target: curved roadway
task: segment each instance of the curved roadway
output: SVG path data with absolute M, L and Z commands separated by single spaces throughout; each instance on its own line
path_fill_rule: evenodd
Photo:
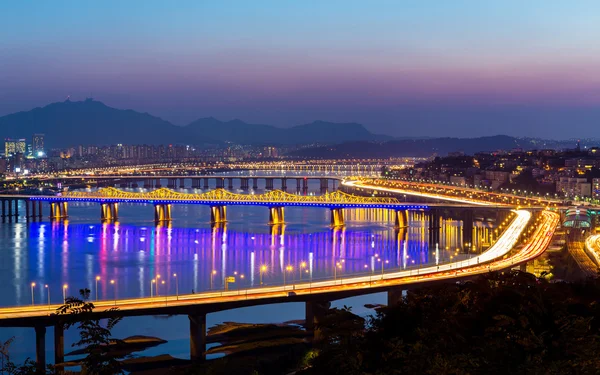
M 314 282 L 307 282 L 287 285 L 252 288 L 232 291 L 210 292 L 188 295 L 146 298 L 137 298 L 95 302 L 95 312 L 102 312 L 115 307 L 121 310 L 153 310 L 157 314 L 166 307 L 235 302 L 242 300 L 255 300 L 259 305 L 262 299 L 286 298 L 292 290 L 295 295 L 320 294 L 337 293 L 380 288 L 473 276 L 491 271 L 502 270 L 533 259 L 543 253 L 549 245 L 554 231 L 559 221 L 559 215 L 549 211 L 542 212 L 539 218 L 534 232 L 523 247 L 511 252 L 530 221 L 532 214 L 525 210 L 517 210 L 515 218 L 493 246 L 477 257 L 467 260 L 412 270 L 405 270 L 377 275 L 348 277 L 343 279 Z M 38 305 L 28 306 L 0 308 L 0 320 L 47 317 L 53 313 L 59 305 Z

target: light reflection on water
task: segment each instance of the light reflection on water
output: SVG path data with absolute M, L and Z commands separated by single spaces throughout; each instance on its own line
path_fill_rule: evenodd
M 70 213 L 75 220 L 59 222 L 6 223 L 0 228 L 2 281 L 0 291 L 4 297 L 0 303 L 5 306 L 31 304 L 30 284 L 49 285 L 53 304 L 62 301 L 62 285 L 67 284 L 72 295 L 78 288 L 88 287 L 95 295 L 95 280 L 99 275 L 98 294 L 101 299 L 150 296 L 151 279 L 160 274 L 159 294 L 174 294 L 176 289 L 173 274 L 177 274 L 180 293 L 188 293 L 223 288 L 227 277 L 237 275 L 235 288 L 259 286 L 262 266 L 267 266 L 262 275 L 264 284 L 282 284 L 284 271 L 287 282 L 302 280 L 315 280 L 360 273 L 381 272 L 377 257 L 385 261 L 385 269 L 403 268 L 448 261 L 461 246 L 460 221 L 445 221 L 437 248 L 429 245 L 427 216 L 417 212 L 410 215 L 410 228 L 400 230 L 394 229 L 392 216 L 382 210 L 347 210 L 347 227 L 330 229 L 327 225 L 326 210 L 311 208 L 292 208 L 287 215 L 290 225 L 269 226 L 252 219 L 247 224 L 244 219 L 267 215 L 261 207 L 241 207 L 230 211 L 231 224 L 212 228 L 206 223 L 190 222 L 186 217 L 200 217 L 196 213 L 205 207 L 183 208 L 184 215 L 170 226 L 155 226 L 148 223 L 95 223 L 89 219 L 93 204 L 72 204 Z M 47 289 L 34 288 L 34 297 L 37 303 L 47 303 Z M 144 210 L 138 207 L 124 205 L 122 212 L 137 212 L 139 219 Z M 307 217 L 313 217 L 312 222 L 303 224 Z M 111 286 L 110 280 L 114 280 L 116 287 Z
M 160 274 L 165 283 L 158 286 L 160 295 L 175 293 L 175 279 L 170 275 L 177 274 L 180 293 L 200 292 L 212 288 L 222 288 L 226 277 L 238 272 L 237 283 L 231 288 L 256 286 L 260 284 L 260 265 L 267 265 L 267 271 L 262 276 L 265 284 L 282 284 L 285 266 L 292 265 L 294 270 L 286 275 L 286 281 L 298 280 L 302 271 L 302 280 L 347 275 L 360 272 L 377 273 L 382 271 L 375 255 L 389 261 L 385 268 L 404 268 L 449 261 L 462 246 L 462 233 L 459 220 L 443 220 L 438 246 L 429 244 L 429 225 L 425 214 L 416 211 L 410 217 L 410 228 L 399 232 L 394 228 L 394 216 L 387 210 L 346 210 L 346 228 L 336 229 L 329 228 L 329 210 L 320 208 L 286 208 L 286 227 L 268 227 L 268 210 L 263 207 L 236 206 L 228 210 L 227 228 L 211 228 L 209 207 L 194 205 L 173 206 L 173 221 L 170 228 L 154 226 L 152 205 L 120 205 L 120 223 L 101 224 L 99 206 L 91 203 L 71 203 L 69 207 L 70 220 L 66 222 L 26 222 L 22 216 L 17 223 L 0 223 L 0 306 L 31 304 L 31 282 L 36 282 L 34 297 L 36 304 L 46 304 L 48 299 L 44 284 L 49 284 L 51 302 L 58 303 L 62 300 L 62 284 L 68 284 L 68 295 L 76 294 L 79 288 L 88 287 L 95 296 L 95 278 L 99 275 L 98 290 L 99 298 L 150 296 L 151 280 Z M 150 317 L 129 318 L 114 331 L 117 338 L 140 334 L 160 337 L 170 341 L 150 351 L 155 354 L 166 353 L 186 358 L 189 350 L 187 316 L 179 316 L 166 319 Z M 276 322 L 304 318 L 303 304 L 289 303 L 275 306 L 260 306 L 209 314 L 207 318 L 208 326 L 230 320 L 259 323 Z M 16 340 L 11 350 L 15 361 L 34 355 L 33 329 L 0 329 L 0 340 L 16 335 Z M 385 295 L 378 294 L 339 301 L 333 304 L 353 304 L 355 312 L 364 313 L 363 303 L 385 303 Z M 478 253 L 481 249 L 490 231 L 481 226 L 473 240 Z M 76 340 L 77 331 L 71 330 L 65 334 L 66 347 Z M 48 359 L 52 358 L 52 335 L 50 329 L 47 337 Z M 318 181 L 311 181 L 310 189 L 318 188 Z M 115 280 L 116 288 L 111 288 L 110 280 Z M 343 268 L 334 271 L 338 261 Z

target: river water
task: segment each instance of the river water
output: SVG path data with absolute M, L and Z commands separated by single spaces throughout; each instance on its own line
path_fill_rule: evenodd
M 37 304 L 42 310 L 48 302 L 61 303 L 64 293 L 74 296 L 80 288 L 90 288 L 93 298 L 108 300 L 118 298 L 222 290 L 228 277 L 235 277 L 235 282 L 228 285 L 229 289 L 278 284 L 310 279 L 315 280 L 359 274 L 378 274 L 383 271 L 446 262 L 469 256 L 462 254 L 456 255 L 456 250 L 462 247 L 460 221 L 445 219 L 438 246 L 428 244 L 428 226 L 426 214 L 413 212 L 409 218 L 410 228 L 399 233 L 394 227 L 394 217 L 386 210 L 346 210 L 346 227 L 339 229 L 329 228 L 329 211 L 322 208 L 286 207 L 286 226 L 267 226 L 269 214 L 266 207 L 234 206 L 227 209 L 228 225 L 211 228 L 209 207 L 200 205 L 173 205 L 173 222 L 168 226 L 155 226 L 152 205 L 119 205 L 119 223 L 100 224 L 100 207 L 91 203 L 69 203 L 69 220 L 60 222 L 27 222 L 24 218 L 0 224 L 0 306 Z M 145 317 L 127 318 L 115 330 L 114 335 L 122 338 L 132 335 L 149 335 L 168 340 L 167 344 L 144 351 L 144 355 L 168 354 L 189 359 L 188 324 L 187 316 L 174 317 Z M 304 306 L 298 302 L 233 310 L 207 315 L 208 326 L 227 321 L 258 323 L 279 322 L 304 318 Z M 34 329 L 0 328 L 0 341 L 16 336 L 11 351 L 12 359 L 18 361 L 34 356 Z M 351 305 L 357 313 L 366 314 L 364 303 L 386 303 L 386 296 L 381 293 L 334 302 L 334 306 Z M 75 329 L 65 333 L 66 353 L 77 337 Z M 51 327 L 47 336 L 48 360 L 53 360 Z M 309 194 L 319 194 L 319 180 L 309 182 Z M 189 187 L 179 191 L 202 192 Z M 258 194 L 264 186 L 259 185 Z

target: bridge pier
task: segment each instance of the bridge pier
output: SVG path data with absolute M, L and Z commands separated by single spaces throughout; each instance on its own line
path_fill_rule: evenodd
M 207 178 L 203 178 L 203 188 L 204 190 L 208 190 L 209 188 L 209 179 Z
M 197 314 L 195 315 L 188 315 L 189 320 L 190 340 L 190 359 L 193 361 L 204 361 L 206 358 L 206 314 Z
M 4 221 L 7 215 L 6 214 L 6 204 L 7 200 L 3 199 L 1 201 L 0 199 L 1 213 L 1 217 L 3 221 Z
M 233 178 L 229 177 L 228 179 L 227 177 L 228 185 L 228 189 L 231 190 L 233 189 Z
M 343 208 L 331 208 L 331 226 L 343 226 L 345 225 L 344 214 Z
M 286 191 L 287 189 L 287 179 L 285 178 L 281 178 L 281 189 L 282 191 Z
M 258 180 L 257 178 L 253 178 L 252 181 L 253 181 L 252 186 L 253 190 L 257 190 L 258 188 Z
M 57 202 L 50 202 L 50 219 L 54 219 L 55 220 L 60 219 L 64 219 L 68 217 L 68 209 L 67 202 L 65 201 L 59 201 Z
M 195 189 L 200 189 L 201 183 L 201 179 L 197 178 L 192 178 L 191 180 L 192 184 L 192 188 Z
M 35 340 L 36 344 L 36 372 L 39 374 L 46 374 L 46 349 L 45 344 L 46 326 L 35 326 L 35 332 L 36 336 Z
M 170 221 L 172 220 L 171 211 L 171 204 L 155 204 L 155 209 L 154 213 L 155 217 L 155 222 L 158 223 L 166 221 Z
M 145 178 L 143 187 L 147 189 L 149 189 L 153 187 L 152 185 L 153 185 L 152 183 L 152 179 L 146 179 Z
M 432 246 L 439 243 L 440 218 L 438 210 L 432 209 L 429 214 L 429 245 Z
M 101 206 L 101 220 L 104 221 L 118 221 L 118 203 L 102 203 Z
M 296 181 L 296 191 L 299 193 L 301 190 L 301 180 L 297 178 Z
M 395 213 L 395 227 L 398 228 L 403 228 L 408 227 L 408 211 L 406 210 L 396 210 Z
M 216 206 L 211 206 L 211 223 L 223 223 L 227 222 L 226 211 L 226 206 L 222 205 L 214 205 Z
M 167 187 L 173 189 L 176 187 L 176 183 L 177 179 L 173 178 L 169 178 L 168 180 L 167 178 Z
M 249 190 L 249 182 L 248 178 L 241 178 L 241 189 L 246 191 Z
M 270 213 L 269 224 L 272 225 L 282 224 L 285 222 L 284 217 L 284 207 L 282 206 L 276 206 L 274 207 L 270 207 L 269 209 Z
M 179 187 L 180 189 L 184 189 L 185 187 L 185 178 L 180 178 L 179 181 Z
M 266 183 L 266 190 L 274 190 L 274 179 L 272 178 L 267 178 L 265 179 Z
M 403 289 L 399 287 L 394 288 L 390 289 L 387 292 L 387 306 L 393 306 L 398 304 L 402 302 L 403 298 Z
M 160 188 L 162 187 L 161 182 L 161 180 L 160 179 L 156 179 L 155 178 L 154 183 L 155 188 Z
M 57 364 L 64 363 L 64 328 L 62 324 L 58 323 L 54 325 L 54 363 Z M 64 368 L 62 368 L 57 372 L 64 373 Z
M 473 238 L 473 221 L 474 223 L 473 214 L 473 210 L 464 210 L 462 214 L 462 240 L 463 248 L 466 253 L 470 252 L 472 246 Z
M 321 178 L 320 181 L 320 190 L 323 191 L 327 191 L 328 189 L 328 179 L 324 178 Z
M 322 330 L 321 330 L 320 326 L 329 309 L 332 304 L 328 301 L 306 301 L 305 304 L 305 328 L 307 332 L 313 332 L 313 342 L 318 342 L 323 340 Z
M 308 189 L 308 178 L 307 180 L 306 178 L 302 180 L 302 188 L 304 192 L 305 190 L 305 193 Z
M 224 182 L 224 178 L 216 178 L 216 188 L 219 189 L 223 189 L 225 185 Z

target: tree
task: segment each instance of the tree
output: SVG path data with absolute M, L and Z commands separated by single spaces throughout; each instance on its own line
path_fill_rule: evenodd
M 57 309 L 57 315 L 70 315 L 63 326 L 67 329 L 77 324 L 80 336 L 80 340 L 72 345 L 74 347 L 82 347 L 87 355 L 82 361 L 82 365 L 86 374 L 95 375 L 110 375 L 123 373 L 119 359 L 111 350 L 114 346 L 122 343 L 121 341 L 112 337 L 111 332 L 114 327 L 121 321 L 122 317 L 118 316 L 108 318 L 103 326 L 103 321 L 99 319 L 93 319 L 91 316 L 95 307 L 93 303 L 89 301 L 90 289 L 80 289 L 80 297 L 67 297 L 65 304 Z M 118 308 L 107 309 L 107 313 L 118 311 Z M 72 315 L 76 315 L 74 320 Z

